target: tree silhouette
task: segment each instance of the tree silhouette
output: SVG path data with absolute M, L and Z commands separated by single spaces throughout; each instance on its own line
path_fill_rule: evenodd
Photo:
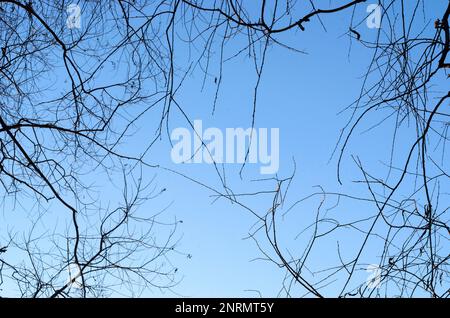
M 390 159 L 383 170 L 372 171 L 360 160 L 357 148 L 351 150 L 353 160 L 360 173 L 356 182 L 364 188 L 368 196 L 364 197 L 351 193 L 319 191 L 288 205 L 286 198 L 295 173 L 285 178 L 272 177 L 269 191 L 236 193 L 229 187 L 218 164 L 213 164 L 224 187 L 217 189 L 186 175 L 191 181 L 209 188 L 219 198 L 224 198 L 256 216 L 257 222 L 249 234 L 264 257 L 286 271 L 281 296 L 415 296 L 448 297 L 448 287 L 448 177 L 446 152 L 449 92 L 446 87 L 450 33 L 449 26 L 450 2 L 442 1 L 440 17 L 427 17 L 429 1 L 379 0 L 381 24 L 375 41 L 366 40 L 364 29 L 367 16 L 367 1 L 260 1 L 256 3 L 236 0 L 196 1 L 179 0 L 169 1 L 80 1 L 81 28 L 67 20 L 67 1 L 28 1 L 0 0 L 0 151 L 0 172 L 4 202 L 11 204 L 33 203 L 31 227 L 22 239 L 2 227 L 8 240 L 0 246 L 0 281 L 6 289 L 15 288 L 19 296 L 38 297 L 99 296 L 122 291 L 118 286 L 127 284 L 132 296 L 151 286 L 170 288 L 176 284 L 175 269 L 167 258 L 175 249 L 174 231 L 178 221 L 167 223 L 157 221 L 156 216 L 141 216 L 138 206 L 164 192 L 144 182 L 143 168 L 162 168 L 145 160 L 149 149 L 169 132 L 171 114 L 181 114 L 191 127 L 191 121 L 176 94 L 194 69 L 202 69 L 205 82 L 214 56 L 219 62 L 212 112 L 218 103 L 225 62 L 224 50 L 229 47 L 235 52 L 230 58 L 249 56 L 255 67 L 251 127 L 255 125 L 260 85 L 269 46 L 279 46 L 296 53 L 303 52 L 284 41 L 283 35 L 301 36 L 319 23 L 326 29 L 326 17 L 338 15 L 350 22 L 340 26 L 352 41 L 366 48 L 373 56 L 362 83 L 360 94 L 346 110 L 350 114 L 348 124 L 341 130 L 335 151 L 338 181 L 344 184 L 343 162 L 356 132 L 371 115 L 380 123 L 366 128 L 376 130 L 382 122 L 395 118 L 391 149 L 386 152 Z M 283 234 L 282 218 L 306 201 L 319 197 L 312 224 L 300 224 L 299 233 L 308 229 L 307 245 L 298 253 L 294 253 L 278 238 Z M 104 207 L 92 182 L 95 174 L 106 175 L 121 187 L 123 202 L 116 207 Z M 151 111 L 159 114 L 154 137 L 138 154 L 125 146 L 142 124 L 141 119 Z M 326 237 L 335 241 L 339 262 L 319 271 L 309 264 L 312 254 Z M 357 273 L 368 268 L 362 257 L 368 250 L 378 257 L 379 281 L 383 288 L 372 288 Z M 368 213 L 351 220 L 340 219 L 339 214 L 330 215 L 330 210 L 338 210 L 343 201 L 362 203 Z M 339 237 L 340 230 L 350 231 L 358 250 L 342 252 Z M 244 201 L 247 196 L 270 198 L 272 203 L 264 213 Z M 404 128 L 414 136 L 406 147 L 397 145 L 396 132 Z M 326 295 L 320 290 L 334 282 L 340 285 L 338 295 Z M 49 222 L 47 231 L 39 232 L 35 226 L 41 222 Z M 165 236 L 155 234 L 155 226 L 169 228 Z M 77 274 L 68 281 L 66 271 L 72 264 Z M 56 210 L 64 224 L 50 224 Z M 324 203 L 329 200 L 338 202 L 324 211 Z M 7 260 L 14 250 L 21 258 Z

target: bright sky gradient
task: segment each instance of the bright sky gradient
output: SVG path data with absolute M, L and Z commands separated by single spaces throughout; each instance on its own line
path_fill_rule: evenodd
M 343 185 L 339 185 L 336 176 L 336 156 L 330 159 L 341 129 L 347 122 L 350 112 L 338 113 L 357 98 L 361 87 L 361 80 L 371 59 L 371 52 L 348 36 L 349 11 L 322 17 L 326 32 L 315 18 L 308 24 L 305 32 L 295 30 L 284 34 L 279 38 L 305 53 L 297 53 L 274 44 L 270 45 L 257 97 L 256 128 L 280 128 L 280 177 L 290 176 L 296 164 L 296 175 L 289 193 L 287 206 L 319 190 L 316 186 L 321 185 L 326 191 L 351 193 L 355 195 L 368 196 L 365 186 L 355 185 L 352 181 L 361 177 L 350 155 L 358 155 L 361 160 L 376 171 L 388 157 L 389 137 L 392 133 L 392 126 L 387 122 L 382 128 L 365 133 L 361 130 L 356 133 L 343 163 Z M 211 191 L 180 176 L 160 169 L 147 169 L 144 176 L 149 179 L 156 175 L 155 184 L 167 190 L 163 195 L 141 207 L 152 214 L 167 205 L 162 220 L 182 220 L 176 235 L 179 239 L 178 250 L 183 252 L 169 259 L 178 269 L 180 282 L 172 291 L 155 289 L 144 292 L 143 296 L 160 297 L 181 295 L 191 297 L 229 297 L 278 296 L 285 272 L 272 263 L 259 259 L 262 255 L 252 240 L 245 239 L 256 220 L 249 212 L 223 199 L 216 201 Z M 212 108 L 216 86 L 214 78 L 218 73 L 218 48 L 203 86 L 203 72 L 199 68 L 188 76 L 177 95 L 177 99 L 191 119 L 202 119 L 204 127 L 231 128 L 248 128 L 251 124 L 253 90 L 256 78 L 252 60 L 243 55 L 224 63 L 222 83 L 214 116 Z M 308 231 L 295 238 L 313 219 L 320 197 L 316 197 L 295 206 L 284 218 L 282 223 L 284 247 L 299 256 L 308 238 Z M 168 136 L 164 136 L 149 152 L 146 160 L 178 171 L 204 183 L 220 189 L 220 184 L 213 166 L 206 164 L 175 165 L 171 160 Z M 259 174 L 259 166 L 255 164 L 246 165 L 242 180 L 239 176 L 240 165 L 224 164 L 227 180 L 234 192 L 251 192 L 264 187 L 251 180 L 269 177 Z M 139 132 L 121 149 L 138 152 L 153 138 L 160 110 L 154 110 L 139 121 Z M 312 256 L 310 265 L 319 270 L 333 265 L 336 258 L 336 240 L 324 241 Z M 333 213 L 340 213 L 344 219 L 363 213 L 372 214 L 375 210 L 367 210 L 357 203 L 343 202 Z M 115 202 L 114 190 L 107 179 L 92 178 L 101 188 L 102 200 Z M 342 248 L 349 258 L 360 242 L 344 233 L 340 240 Z M 431 29 L 433 20 L 446 4 L 446 0 L 433 0 L 433 7 L 423 25 Z M 170 129 L 189 126 L 176 110 L 171 116 Z M 270 200 L 249 199 L 250 204 L 258 211 L 266 211 L 270 206 Z M 362 23 L 358 29 L 366 40 L 374 40 L 378 30 L 368 28 Z M 187 58 L 187 50 L 181 47 L 174 56 L 180 66 Z M 338 293 L 343 284 L 336 283 L 325 288 L 330 295 Z M 242 42 L 233 44 L 225 50 L 225 56 L 233 54 Z M 325 209 L 336 205 L 336 198 L 329 197 L 325 203 Z M 366 257 L 367 264 L 377 262 L 376 255 Z M 366 129 L 375 124 L 380 118 L 363 124 Z M 363 280 L 368 274 L 362 267 L 360 274 Z M 15 207 L 17 213 L 27 209 Z M 356 12 L 363 19 L 365 12 Z M 295 296 L 303 295 L 297 288 Z M 17 216 L 17 225 L 23 218 Z

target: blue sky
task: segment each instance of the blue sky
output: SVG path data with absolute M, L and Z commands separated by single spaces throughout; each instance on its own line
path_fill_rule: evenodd
M 363 139 L 357 134 L 343 164 L 344 177 L 342 186 L 336 181 L 336 157 L 330 160 L 340 130 L 347 122 L 349 113 L 337 114 L 345 107 L 353 102 L 360 92 L 361 80 L 371 59 L 370 52 L 354 41 L 350 44 L 346 26 L 350 21 L 347 13 L 322 18 L 328 31 L 324 32 L 316 21 L 312 21 L 305 32 L 293 31 L 281 38 L 307 54 L 294 53 L 274 45 L 270 47 L 258 95 L 256 127 L 280 127 L 280 176 L 286 176 L 292 171 L 294 158 L 297 166 L 297 173 L 289 198 L 290 203 L 317 191 L 316 185 L 322 185 L 328 192 L 339 191 L 367 197 L 366 188 L 353 185 L 352 181 L 361 177 L 350 156 L 355 153 L 368 165 L 380 169 L 380 160 L 387 160 L 386 148 L 393 129 L 389 122 L 381 129 L 363 134 Z M 255 220 L 247 212 L 224 201 L 212 203 L 208 191 L 191 185 L 189 181 L 175 176 L 168 175 L 161 179 L 169 180 L 168 189 L 177 199 L 171 209 L 179 217 L 183 219 L 181 248 L 194 256 L 180 265 L 184 278 L 176 289 L 181 295 L 198 296 L 257 296 L 255 292 L 248 290 L 259 290 L 263 296 L 275 296 L 279 291 L 284 273 L 273 264 L 263 261 L 251 261 L 261 256 L 252 240 L 244 240 Z M 225 64 L 223 81 L 215 114 L 211 117 L 211 103 L 215 89 L 212 77 L 207 78 L 206 88 L 201 92 L 201 73 L 194 73 L 186 82 L 178 97 L 191 119 L 202 119 L 205 127 L 249 127 L 251 122 L 252 89 L 255 82 L 254 69 L 251 60 L 241 57 Z M 316 200 L 294 211 L 287 219 L 286 236 L 291 240 L 312 215 L 310 210 L 318 207 Z M 187 165 L 174 168 L 209 184 L 217 184 L 213 167 L 205 165 Z M 254 183 L 247 181 L 259 177 L 251 166 L 245 174 L 245 181 L 240 180 L 237 173 L 240 166 L 227 165 L 228 181 L 242 189 L 251 189 Z M 325 269 L 336 255 L 336 242 L 325 242 L 311 263 Z M 348 215 L 375 212 L 356 203 L 345 203 L 337 210 Z M 340 237 L 350 256 L 359 242 L 359 236 L 355 241 L 349 233 Z M 378 30 L 365 28 L 364 22 L 358 29 L 367 40 L 374 40 Z M 287 245 L 295 251 L 303 244 L 294 240 Z M 376 254 L 367 257 L 368 264 L 377 262 Z M 332 294 L 340 288 L 338 284 L 327 290 Z M 256 208 L 264 209 L 268 206 L 256 201 Z M 329 208 L 336 203 L 332 198 L 326 203 Z M 436 9 L 446 1 L 435 1 Z M 368 274 L 363 269 L 361 275 L 363 281 Z M 374 123 L 382 118 L 374 118 Z M 373 124 L 369 122 L 365 128 Z
M 361 80 L 371 59 L 371 52 L 356 41 L 351 42 L 347 33 L 350 19 L 348 12 L 322 18 L 328 32 L 323 30 L 319 22 L 315 19 L 308 24 L 305 33 L 295 29 L 279 37 L 306 54 L 296 53 L 273 44 L 269 48 L 257 99 L 256 128 L 280 128 L 280 177 L 288 176 L 296 165 L 296 175 L 289 193 L 287 207 L 300 199 L 318 191 L 317 184 L 331 192 L 343 192 L 368 197 L 367 189 L 351 182 L 361 177 L 350 155 L 355 154 L 377 173 L 382 167 L 381 161 L 388 158 L 389 137 L 392 133 L 392 123 L 387 122 L 379 129 L 362 134 L 362 130 L 357 133 L 343 162 L 343 185 L 339 185 L 336 176 L 336 156 L 330 159 L 341 129 L 347 122 L 350 112 L 338 113 L 354 101 L 360 92 Z M 141 207 L 150 213 L 168 205 L 163 215 L 164 220 L 182 219 L 176 235 L 180 240 L 177 248 L 183 254 L 174 255 L 171 261 L 179 270 L 180 283 L 171 291 L 155 289 L 144 292 L 144 296 L 159 297 L 180 295 L 194 297 L 229 297 L 278 296 L 285 272 L 272 263 L 259 259 L 261 255 L 253 241 L 246 238 L 256 220 L 249 212 L 225 200 L 214 201 L 210 191 L 178 175 L 159 169 L 147 169 L 144 176 L 149 179 L 156 175 L 155 184 L 168 190 L 163 195 Z M 252 60 L 242 55 L 224 64 L 222 84 L 215 113 L 211 115 L 216 85 L 213 78 L 218 74 L 217 53 L 212 61 L 205 85 L 202 90 L 203 72 L 199 69 L 188 75 L 176 97 L 192 121 L 201 118 L 204 127 L 231 128 L 239 127 L 248 128 L 251 124 L 253 89 L 256 79 Z M 308 232 L 297 238 L 297 234 L 311 222 L 321 197 L 317 197 L 297 205 L 283 218 L 282 229 L 283 247 L 298 255 L 307 242 Z M 171 163 L 168 135 L 163 135 L 163 139 L 150 150 L 146 157 L 148 161 L 176 170 L 204 183 L 220 189 L 220 184 L 213 166 L 205 164 L 178 165 Z M 251 180 L 261 178 L 258 165 L 246 165 L 242 180 L 239 175 L 240 165 L 225 164 L 227 181 L 236 192 L 260 189 L 260 183 Z M 154 124 L 160 109 L 148 113 L 138 123 L 139 131 L 122 146 L 123 151 L 138 152 L 154 137 Z M 310 266 L 318 270 L 327 268 L 336 261 L 336 239 L 324 241 L 311 257 Z M 343 202 L 336 211 L 343 219 L 374 213 L 365 204 Z M 104 202 L 115 200 L 115 191 L 104 177 L 94 178 Z M 353 254 L 359 242 L 350 232 L 338 237 L 349 258 Z M 171 115 L 170 128 L 189 127 L 183 117 L 175 111 Z M 264 211 L 269 208 L 270 198 L 248 200 L 255 210 Z M 447 1 L 439 0 L 430 5 L 428 22 L 434 20 L 434 12 L 440 13 Z M 378 30 L 365 28 L 364 22 L 358 29 L 366 40 L 374 40 Z M 181 66 L 187 58 L 187 51 L 182 46 L 175 56 Z M 330 294 L 337 294 L 343 285 L 338 282 L 324 289 Z M 240 39 L 226 48 L 225 55 L 231 55 L 244 40 Z M 377 262 L 377 255 L 371 255 L 370 247 L 365 259 L 368 264 Z M 335 206 L 336 198 L 329 197 L 324 208 Z M 365 123 L 365 129 L 377 122 L 381 117 Z M 360 274 L 363 281 L 368 274 L 362 269 Z M 296 295 L 302 295 L 301 290 L 296 289 Z M 365 12 L 358 12 L 362 20 Z M 17 217 L 17 225 L 21 222 L 21 217 Z M 261 185 L 271 186 L 270 181 Z

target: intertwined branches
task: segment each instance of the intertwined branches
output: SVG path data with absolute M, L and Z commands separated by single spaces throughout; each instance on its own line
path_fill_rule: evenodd
M 211 106 L 213 113 L 220 103 L 220 90 L 227 61 L 246 55 L 254 66 L 255 78 L 250 120 L 252 128 L 256 122 L 259 88 L 269 48 L 276 45 L 296 53 L 304 53 L 286 42 L 288 36 L 297 38 L 319 24 L 326 31 L 327 17 L 337 16 L 343 19 L 342 31 L 372 54 L 373 58 L 364 77 L 360 95 L 346 110 L 351 117 L 342 130 L 335 151 L 338 181 L 345 186 L 348 178 L 356 179 L 341 169 L 343 161 L 354 161 L 358 180 L 366 194 L 320 190 L 309 197 L 289 203 L 287 195 L 293 176 L 286 178 L 275 177 L 260 181 L 271 185 L 269 190 L 235 193 L 226 182 L 224 171 L 214 163 L 222 188 L 216 189 L 188 176 L 190 180 L 206 186 L 220 198 L 230 200 L 254 215 L 258 221 L 248 237 L 253 238 L 265 257 L 287 271 L 281 294 L 288 296 L 300 295 L 372 296 L 381 294 L 381 289 L 370 289 L 358 273 L 368 259 L 378 264 L 384 295 L 447 297 L 448 293 L 448 180 L 446 147 L 448 126 L 448 89 L 446 85 L 448 67 L 450 4 L 443 0 L 439 6 L 439 17 L 429 16 L 429 1 L 379 0 L 382 22 L 375 40 L 370 40 L 363 31 L 368 1 L 264 1 L 252 2 L 229 0 L 205 1 L 81 1 L 82 29 L 71 29 L 66 24 L 68 3 L 64 1 L 22 1 L 0 0 L 0 177 L 5 205 L 31 206 L 33 228 L 21 239 L 14 233 L 7 233 L 8 244 L 0 245 L 1 278 L 4 286 L 16 285 L 22 296 L 73 296 L 72 282 L 65 281 L 63 272 L 70 263 L 80 269 L 81 296 L 100 295 L 118 290 L 117 285 L 127 281 L 137 293 L 149 286 L 169 287 L 174 284 L 174 269 L 158 262 L 174 249 L 171 229 L 162 243 L 156 243 L 153 227 L 161 224 L 153 217 L 139 217 L 134 208 L 158 194 L 159 190 L 145 191 L 141 169 L 160 166 L 150 163 L 149 149 L 170 130 L 171 115 L 178 114 L 192 127 L 188 111 L 177 95 L 184 82 L 198 69 L 203 73 L 203 86 L 211 77 L 216 85 Z M 357 131 L 362 128 L 372 132 L 389 123 L 392 130 L 391 148 L 380 155 L 381 167 L 373 170 L 351 146 Z M 98 173 L 121 184 L 123 201 L 117 208 L 104 207 L 91 177 Z M 318 197 L 317 208 L 309 208 L 311 218 L 299 221 L 298 228 L 283 230 L 283 216 L 294 214 L 300 205 Z M 152 139 L 138 151 L 126 145 L 145 123 L 151 113 L 155 119 Z M 331 239 L 338 261 L 322 270 L 310 259 Z M 37 234 L 39 219 L 50 223 L 49 209 L 59 211 L 66 227 L 54 223 L 50 232 Z M 270 204 L 265 211 L 249 206 L 244 199 L 249 196 L 269 198 Z M 285 244 L 284 231 L 306 234 L 305 244 Z M 13 248 L 26 254 L 27 262 L 7 261 L 6 256 Z M 355 206 L 365 212 L 348 219 L 335 211 Z M 326 288 L 333 284 L 337 286 L 328 293 Z M 367 128 L 366 121 L 376 121 Z M 353 244 L 344 243 L 350 236 Z

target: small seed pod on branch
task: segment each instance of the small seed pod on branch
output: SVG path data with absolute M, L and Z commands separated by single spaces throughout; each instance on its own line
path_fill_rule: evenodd
M 436 29 L 438 29 L 442 27 L 442 23 L 441 23 L 440 19 L 436 19 L 434 23 L 435 30 Z

